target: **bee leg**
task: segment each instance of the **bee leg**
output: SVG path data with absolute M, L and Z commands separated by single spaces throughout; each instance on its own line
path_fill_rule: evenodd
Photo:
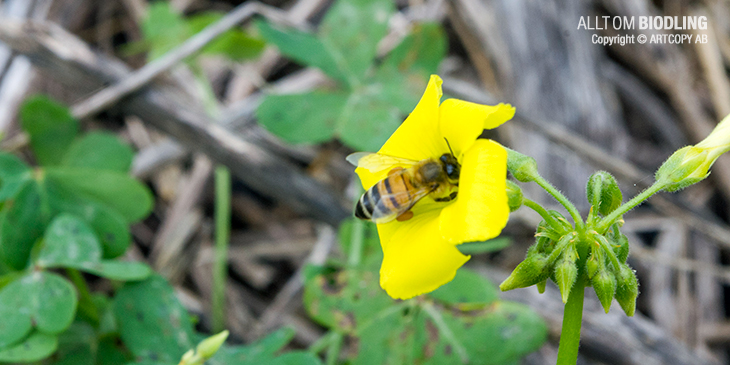
M 448 202 L 456 198 L 458 192 L 452 192 L 449 196 L 438 198 L 433 199 L 438 202 Z
M 397 217 L 396 220 L 400 222 L 406 221 L 412 218 L 414 214 L 411 210 L 409 210 L 405 212 Z
M 390 176 L 394 175 L 398 173 L 402 170 L 404 170 L 404 168 L 402 167 L 395 167 L 388 172 L 388 176 Z

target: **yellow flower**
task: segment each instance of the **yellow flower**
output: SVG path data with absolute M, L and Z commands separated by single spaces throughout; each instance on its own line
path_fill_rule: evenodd
M 377 153 L 418 161 L 431 158 L 436 159 L 450 150 L 447 141 L 461 165 L 461 170 L 457 198 L 449 202 L 437 202 L 430 196 L 423 198 L 411 209 L 414 214 L 410 220 L 377 224 L 384 257 L 380 272 L 380 286 L 393 298 L 406 299 L 431 291 L 452 280 L 456 272 L 470 257 L 462 254 L 455 246 L 464 242 L 487 240 L 498 235 L 506 224 L 509 212 L 506 190 L 506 168 L 507 152 L 502 146 L 491 140 L 477 139 L 485 129 L 494 129 L 514 116 L 514 108 L 508 105 L 487 106 L 449 98 L 440 104 L 442 79 L 432 74 L 425 92 L 415 109 Z M 390 169 L 374 173 L 359 167 L 356 172 L 361 179 L 363 187 L 367 189 L 386 177 Z

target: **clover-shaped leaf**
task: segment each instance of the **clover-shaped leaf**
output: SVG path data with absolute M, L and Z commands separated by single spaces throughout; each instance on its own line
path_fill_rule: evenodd
M 71 323 L 76 309 L 77 301 L 76 291 L 72 284 L 59 275 L 47 272 L 32 272 L 12 282 L 0 290 L 0 347 L 6 347 L 15 343 L 25 337 L 33 327 L 46 334 L 57 334 L 66 329 Z
M 268 95 L 257 110 L 256 116 L 262 126 L 290 143 L 318 143 L 335 137 L 354 149 L 376 151 L 399 125 L 416 104 L 430 74 L 434 73 L 446 51 L 446 37 L 438 24 L 425 23 L 414 26 L 412 32 L 378 65 L 375 61 L 378 42 L 386 33 L 388 20 L 394 11 L 392 1 L 337 0 L 325 16 L 317 34 L 278 27 L 262 21 L 257 24 L 261 35 L 279 48 L 282 53 L 300 63 L 318 68 L 338 82 L 339 89 L 292 95 Z
M 147 265 L 138 262 L 102 261 L 102 249 L 94 231 L 84 220 L 67 213 L 62 213 L 53 220 L 46 231 L 44 238 L 44 244 L 35 263 L 37 266 L 46 268 L 63 267 L 74 268 L 114 280 L 141 280 L 151 275 L 151 270 Z

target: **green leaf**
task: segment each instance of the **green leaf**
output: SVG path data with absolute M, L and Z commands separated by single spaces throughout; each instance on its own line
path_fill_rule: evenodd
M 122 142 L 113 134 L 101 132 L 90 132 L 73 143 L 64 157 L 62 164 L 66 166 L 109 170 L 113 170 L 124 173 L 128 172 L 131 165 L 134 153 L 130 147 Z
M 0 201 L 6 200 L 15 196 L 32 177 L 32 171 L 25 163 L 15 156 L 8 153 L 0 152 Z
M 129 246 L 131 239 L 127 222 L 121 214 L 105 205 L 88 198 L 80 196 L 69 191 L 52 182 L 46 181 L 44 185 L 46 188 L 49 203 L 56 214 L 61 213 L 69 213 L 82 218 L 93 228 L 102 245 L 104 258 L 113 258 L 121 255 L 126 251 Z
M 41 198 L 41 190 L 36 182 L 29 182 L 22 187 L 13 200 L 7 201 L 0 212 L 0 252 L 5 263 L 16 269 L 21 269 L 27 266 L 31 250 L 36 241 L 42 236 L 49 214 L 48 210 Z
M 365 151 L 377 151 L 397 128 L 403 120 L 403 116 L 398 107 L 392 104 L 383 91 L 382 85 L 372 84 L 366 89 L 352 95 L 341 117 L 337 132 L 342 142 L 356 150 Z
M 318 357 L 313 354 L 309 352 L 303 351 L 292 351 L 283 354 L 277 357 L 268 363 L 271 365 L 318 365 L 322 364 Z
M 232 29 L 222 34 L 203 49 L 201 54 L 218 55 L 224 56 L 233 61 L 243 61 L 257 56 L 263 51 L 265 44 L 262 40 L 252 37 L 237 29 Z M 191 35 L 200 32 L 206 27 L 214 23 L 222 18 L 224 14 L 216 12 L 205 12 L 188 18 L 187 23 L 191 31 Z
M 253 365 L 265 363 L 268 364 L 274 359 L 276 353 L 289 343 L 296 333 L 293 329 L 285 327 L 278 330 L 270 334 L 264 338 L 252 344 L 244 346 L 223 346 L 214 356 L 210 361 L 213 364 L 224 364 Z
M 136 281 L 148 278 L 153 272 L 149 266 L 140 262 L 118 261 L 100 261 L 102 262 L 90 263 L 84 263 L 76 267 L 77 268 L 95 275 L 107 278 L 107 279 L 125 281 Z
M 141 24 L 141 30 L 144 38 L 149 48 L 149 53 L 148 58 L 152 60 L 156 59 L 185 41 L 190 35 L 188 26 L 179 14 L 174 11 L 168 2 L 160 1 L 156 1 L 151 3 L 147 11 L 147 16 Z
M 458 270 L 453 280 L 428 295 L 448 305 L 457 305 L 463 303 L 477 303 L 486 304 L 491 303 L 499 299 L 497 288 L 480 275 L 467 269 L 462 268 Z
M 452 336 L 447 335 L 421 308 L 385 312 L 368 325 L 360 329 L 357 334 L 358 341 L 357 355 L 351 364 L 410 364 L 414 363 L 427 364 L 456 364 L 461 362 L 456 346 L 464 348 L 470 364 L 485 365 L 499 365 L 513 362 L 525 355 L 538 349 L 546 339 L 546 326 L 540 317 L 524 305 L 507 302 L 498 302 L 469 311 L 436 309 Z
M 56 102 L 45 96 L 36 96 L 25 101 L 21 108 L 20 113 L 21 124 L 23 128 L 30 136 L 30 143 L 36 157 L 40 164 L 46 166 L 58 165 L 77 134 L 79 128 L 78 123 L 71 115 L 67 107 Z
M 51 223 L 47 229 L 45 235 L 44 244 L 37 259 L 36 264 L 42 267 L 78 267 L 84 264 L 95 263 L 100 262 L 102 254 L 100 244 L 93 230 L 87 223 L 72 215 L 64 213 L 57 216 Z
M 432 74 L 436 73 L 439 65 L 445 56 L 447 51 L 448 43 L 445 33 L 439 23 L 422 23 L 414 25 L 411 33 L 395 48 L 394 48 L 384 60 L 380 67 L 383 68 L 392 68 L 401 73 L 417 72 L 422 78 L 427 79 Z
M 189 316 L 187 312 L 177 299 L 171 286 L 161 276 L 153 276 L 142 282 L 127 283 L 117 292 L 114 302 L 114 312 L 118 323 L 120 336 L 125 344 L 138 360 L 177 363 L 185 352 L 195 346 L 193 327 Z
M 331 52 L 317 37 L 311 34 L 292 29 L 284 30 L 265 21 L 257 21 L 257 26 L 261 35 L 267 42 L 272 43 L 277 46 L 280 52 L 290 58 L 302 64 L 319 68 L 325 73 L 331 77 L 348 85 L 349 83 L 348 76 Z
M 271 132 L 291 143 L 314 143 L 323 142 L 331 139 L 335 131 L 337 121 L 347 101 L 347 95 L 339 93 L 312 92 L 304 94 L 268 95 L 256 111 L 256 115 L 261 125 Z
M 516 360 L 540 348 L 547 338 L 547 327 L 542 318 L 527 306 L 517 303 L 502 301 L 474 311 L 455 312 L 443 311 L 444 320 L 455 336 L 466 349 L 472 364 L 496 365 L 508 363 Z M 442 343 L 430 363 L 437 364 L 448 363 L 439 359 L 439 357 L 448 357 L 447 344 Z
M 45 358 L 51 355 L 57 349 L 57 340 L 56 336 L 36 332 L 31 335 L 23 342 L 8 348 L 0 349 L 0 361 L 9 362 L 34 362 Z
M 46 169 L 46 179 L 58 184 L 62 188 L 84 197 L 90 198 L 104 204 L 120 213 L 129 224 L 146 217 L 152 207 L 152 195 L 146 187 L 129 175 L 115 171 L 64 167 Z
M 5 286 L 0 292 L 0 329 L 3 329 L 0 339 L 0 345 L 6 346 L 25 336 L 31 328 L 31 324 L 44 333 L 54 334 L 64 331 L 71 323 L 76 309 L 77 299 L 75 288 L 64 278 L 50 272 L 33 272 Z
M 348 76 L 361 81 L 375 59 L 378 42 L 387 34 L 388 22 L 395 9 L 392 0 L 338 0 L 329 10 L 325 16 L 319 30 L 320 38 L 326 49 L 333 53 L 333 57 Z
M 500 237 L 481 242 L 475 242 L 465 243 L 457 246 L 458 250 L 463 254 L 468 255 L 476 254 L 480 254 L 502 250 L 510 245 L 512 241 L 509 237 Z
M 322 325 L 344 331 L 351 331 L 394 303 L 378 285 L 377 273 L 370 271 L 343 271 L 329 275 L 319 275 L 305 282 L 304 305 L 311 318 Z

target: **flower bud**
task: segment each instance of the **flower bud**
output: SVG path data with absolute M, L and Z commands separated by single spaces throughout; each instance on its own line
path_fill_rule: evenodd
M 606 313 L 608 313 L 617 287 L 616 277 L 607 271 L 608 270 L 603 269 L 598 271 L 591 281 L 597 296 L 603 307 Z M 634 307 L 635 305 L 635 296 L 634 298 Z
M 633 316 L 635 312 L 636 302 L 636 298 L 638 295 L 638 281 L 633 270 L 628 265 L 622 264 L 617 273 L 614 273 L 617 280 L 617 284 L 615 297 L 626 314 L 628 316 Z
M 191 361 L 195 355 L 194 350 L 191 349 L 184 353 L 181 359 L 180 364 L 190 364 Z
M 714 159 L 709 158 L 709 152 L 697 146 L 688 146 L 678 150 L 669 157 L 660 167 L 655 174 L 655 178 L 657 182 L 661 182 L 666 185 L 665 190 L 671 192 L 676 191 L 700 181 L 708 176 L 710 166 L 714 163 Z
M 507 164 L 508 172 L 509 170 L 517 181 L 524 182 L 530 182 L 535 180 L 538 175 L 537 164 L 534 158 L 527 156 L 506 147 L 508 154 Z
M 586 273 L 588 277 L 589 278 L 593 278 L 601 267 L 602 265 L 602 258 L 596 258 L 595 255 L 594 255 L 586 261 Z
M 227 338 L 230 333 L 226 330 L 205 339 L 199 343 L 196 349 L 198 354 L 204 359 L 208 359 L 212 357 L 219 349 L 223 344 Z
M 555 273 L 554 273 L 556 281 L 560 289 L 563 302 L 566 303 L 568 299 L 571 290 L 576 280 L 578 271 L 575 261 L 577 257 L 574 247 L 569 247 L 564 250 L 561 260 L 560 258 L 555 267 Z
M 508 200 L 508 204 L 510 212 L 514 212 L 522 206 L 523 199 L 523 195 L 520 187 L 515 183 L 510 180 L 506 180 L 506 188 Z
M 598 171 L 591 175 L 588 181 L 586 189 L 587 199 L 590 204 L 601 214 L 606 216 L 621 205 L 622 199 L 622 194 L 615 179 L 610 173 L 603 171 Z
M 506 291 L 514 289 L 528 287 L 538 283 L 547 279 L 549 272 L 548 261 L 546 256 L 537 252 L 537 250 L 531 247 L 527 254 L 525 259 L 516 267 L 509 277 L 502 282 L 499 287 L 501 291 Z
M 617 258 L 620 263 L 625 263 L 627 259 L 629 252 L 629 245 L 628 238 L 624 235 L 620 233 L 612 237 L 611 236 L 607 237 L 608 241 L 612 246 L 614 252 Z

